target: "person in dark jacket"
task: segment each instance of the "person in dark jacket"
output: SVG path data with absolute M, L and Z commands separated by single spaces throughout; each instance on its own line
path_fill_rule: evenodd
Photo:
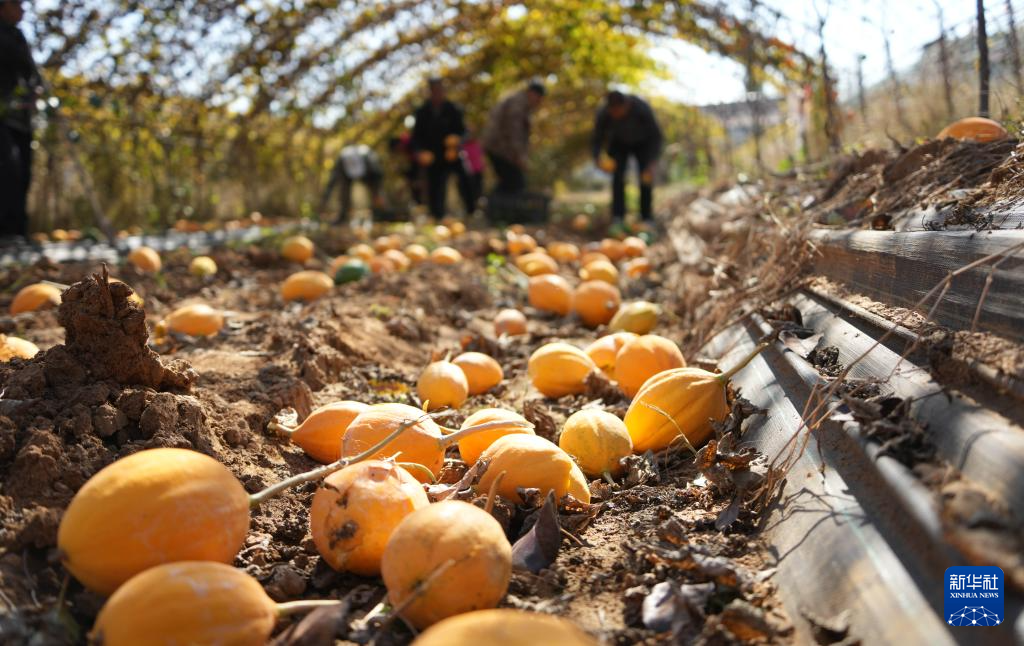
M 653 184 L 657 161 L 661 153 L 663 145 L 663 135 L 653 110 L 649 104 L 638 97 L 611 90 L 597 114 L 592 140 L 592 151 L 595 164 L 612 173 L 612 214 L 614 223 L 621 224 L 625 216 L 625 174 L 630 158 L 636 159 L 640 173 L 640 207 L 642 220 L 649 223 L 653 218 Z M 602 149 L 606 150 L 609 159 L 602 163 L 601 156 Z
M 526 188 L 526 176 L 532 115 L 540 106 L 546 93 L 545 86 L 538 81 L 532 81 L 525 88 L 506 97 L 492 108 L 486 128 L 483 135 L 483 146 L 498 178 L 498 182 L 494 192 L 501 194 L 513 194 L 523 192 Z
M 28 228 L 27 197 L 30 185 L 32 160 L 32 126 L 33 106 L 39 82 L 39 76 L 27 42 L 18 25 L 24 14 L 20 0 L 0 0 L 0 236 L 26 236 Z
M 337 224 L 348 222 L 352 203 L 352 187 L 355 182 L 362 182 L 366 187 L 371 199 L 372 209 L 376 210 L 382 208 L 383 202 L 380 190 L 383 178 L 383 172 L 379 157 L 366 145 L 357 145 L 344 147 L 335 163 L 327 186 L 322 197 L 320 211 L 324 212 L 331 195 L 337 186 L 340 191 L 340 209 Z
M 415 124 L 413 128 L 411 144 L 419 164 L 426 169 L 427 199 L 431 215 L 442 218 L 445 214 L 449 176 L 454 173 L 461 178 L 463 171 L 459 155 L 459 148 L 466 131 L 462 109 L 446 98 L 446 92 L 442 79 L 433 78 L 428 82 L 429 98 L 414 114 Z M 473 206 L 466 204 L 467 211 L 471 211 Z

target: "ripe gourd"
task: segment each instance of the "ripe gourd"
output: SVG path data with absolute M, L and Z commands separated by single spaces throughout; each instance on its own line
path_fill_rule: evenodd
M 550 312 L 564 316 L 571 312 L 572 296 L 572 289 L 567 280 L 556 274 L 552 273 L 531 277 L 528 284 L 528 300 L 530 305 L 538 310 Z
M 576 460 L 584 474 L 594 477 L 599 477 L 605 474 L 616 477 L 621 471 L 620 459 L 632 454 L 633 449 L 631 438 L 623 421 L 613 414 L 599 409 L 585 409 L 576 412 L 567 419 L 560 434 L 558 444 L 562 449 Z
M 507 235 L 506 240 L 509 254 L 516 256 L 532 252 L 536 250 L 537 246 L 536 240 L 528 234 L 522 233 L 515 233 L 511 231 Z
M 328 476 L 314 494 L 310 511 L 310 531 L 319 553 L 332 568 L 365 576 L 375 576 L 380 573 L 381 561 L 385 546 L 393 531 L 404 518 L 416 510 L 427 506 L 430 502 L 421 484 L 404 469 L 392 462 L 373 460 L 352 465 Z
M 601 241 L 600 251 L 606 255 L 612 262 L 616 262 L 623 258 L 626 254 L 626 250 L 623 242 L 614 238 L 606 238 Z
M 589 250 L 584 253 L 580 259 L 580 266 L 584 267 L 589 264 L 599 261 L 611 263 L 611 260 L 604 254 L 599 251 L 593 250 Z
M 479 352 L 466 352 L 452 359 L 453 364 L 462 370 L 466 378 L 469 395 L 479 395 L 491 389 L 500 384 L 504 377 L 501 365 L 494 358 Z
M 768 345 L 762 344 L 738 365 L 724 374 L 715 374 L 701 369 L 689 367 L 673 369 L 659 373 L 644 383 L 634 398 L 624 418 L 624 422 L 633 442 L 634 452 L 641 453 L 651 450 L 657 451 L 668 447 L 679 435 L 683 435 L 691 446 L 696 447 L 704 443 L 712 432 L 712 422 L 722 422 L 730 412 L 726 395 L 728 381 Z
M 45 308 L 54 307 L 60 305 L 62 291 L 54 285 L 43 283 L 36 283 L 20 289 L 10 304 L 9 312 L 12 316 L 27 312 L 36 311 Z
M 224 316 L 222 312 L 204 304 L 200 303 L 180 307 L 169 314 L 158 326 L 159 331 L 165 330 L 195 337 L 217 335 L 224 325 Z
M 0 362 L 6 362 L 16 358 L 25 360 L 33 358 L 39 352 L 39 348 L 32 342 L 16 337 L 0 334 Z
M 462 221 L 454 220 L 449 226 L 451 233 L 452 237 L 457 237 L 465 234 L 466 230 L 466 226 Z
M 1002 140 L 1008 137 L 1008 131 L 998 122 L 982 117 L 969 117 L 957 121 L 947 126 L 938 135 L 937 139 L 951 138 L 982 143 Z
M 208 256 L 199 256 L 192 259 L 189 266 L 189 273 L 194 276 L 202 278 L 213 276 L 217 273 L 218 269 L 215 261 Z
M 403 252 L 396 249 L 388 249 L 381 255 L 384 257 L 392 261 L 398 271 L 403 271 L 407 269 L 412 265 L 411 261 Z
M 618 352 L 625 344 L 639 335 L 631 332 L 617 332 L 600 338 L 589 345 L 584 351 L 604 373 L 610 377 L 614 376 L 615 359 Z
M 425 247 L 419 244 L 410 244 L 405 249 L 405 254 L 410 260 L 412 264 L 418 264 L 425 261 L 429 258 L 429 252 Z
M 580 213 L 575 216 L 572 221 L 572 229 L 578 232 L 584 232 L 590 229 L 590 218 L 585 214 Z
M 587 281 L 578 286 L 573 295 L 573 309 L 579 316 L 584 325 L 591 328 L 608 323 L 617 311 L 621 302 L 621 297 L 619 291 L 615 286 L 603 281 Z
M 265 644 L 269 638 L 279 615 L 278 606 L 271 600 L 258 581 L 243 571 L 225 564 L 199 561 L 186 561 L 164 564 L 145 570 L 120 587 L 106 603 L 100 612 L 90 635 L 90 642 L 107 646 L 137 646 L 141 644 L 231 644 L 241 646 L 255 646 Z
M 369 262 L 376 254 L 373 248 L 364 243 L 360 243 L 355 245 L 348 250 L 348 255 L 362 260 L 365 262 Z
M 570 621 L 553 615 L 502 608 L 464 613 L 444 620 L 429 628 L 413 641 L 412 646 L 540 646 L 544 645 L 571 646 L 598 646 L 599 642 L 583 631 Z
M 487 512 L 466 502 L 448 500 L 426 506 L 406 516 L 394 530 L 385 548 L 381 564 L 381 573 L 392 606 L 402 607 L 401 616 L 418 629 L 423 629 L 445 618 L 474 610 L 493 608 L 502 600 L 507 590 L 511 575 L 511 547 L 499 523 Z
M 647 243 L 642 239 L 636 236 L 629 236 L 622 241 L 624 256 L 632 258 L 640 257 L 645 255 L 647 251 Z
M 634 397 L 647 380 L 659 373 L 668 370 L 685 367 L 686 363 L 677 345 L 669 339 L 656 335 L 645 335 L 629 341 L 617 352 L 614 372 L 615 378 L 623 392 L 630 397 Z
M 282 243 L 281 248 L 281 256 L 292 262 L 303 264 L 310 260 L 313 256 L 314 252 L 314 243 L 308 238 L 301 235 L 287 237 Z
M 612 262 L 603 260 L 594 260 L 580 268 L 579 274 L 580 278 L 585 281 L 589 281 L 598 280 L 606 282 L 612 285 L 617 285 L 619 276 L 618 271 Z
M 528 276 L 533 277 L 548 274 L 556 274 L 558 270 L 557 262 L 548 254 L 537 251 L 518 256 L 515 262 L 518 269 Z
M 373 246 L 376 253 L 381 254 L 389 250 L 399 249 L 401 245 L 401 240 L 396 236 L 380 236 L 374 240 Z
M 585 380 L 597 367 L 587 354 L 574 346 L 561 342 L 553 342 L 540 347 L 531 356 L 528 362 L 528 373 L 534 387 L 547 397 L 556 398 L 570 394 L 583 393 L 586 389 Z
M 549 253 L 557 262 L 564 263 L 574 262 L 580 259 L 580 252 L 578 247 L 574 244 L 563 242 L 553 242 L 549 247 Z
M 627 276 L 631 278 L 637 278 L 651 272 L 653 268 L 651 263 L 646 257 L 637 257 L 639 258 L 634 258 L 623 265 L 623 268 Z
M 656 327 L 661 310 L 658 305 L 645 301 L 637 301 L 622 305 L 608 324 L 609 331 L 626 331 L 638 334 L 647 334 Z
M 458 408 L 464 403 L 467 398 L 469 389 L 467 377 L 461 368 L 448 360 L 431 362 L 422 372 L 417 383 L 417 393 L 421 401 L 431 410 L 435 410 L 447 407 Z
M 505 335 L 510 336 L 525 335 L 527 332 L 527 319 L 523 313 L 514 309 L 504 309 L 499 312 L 494 321 L 495 334 L 499 336 Z
M 156 565 L 173 561 L 202 560 L 231 563 L 243 543 L 248 530 L 250 499 L 244 488 L 225 466 L 209 456 L 185 449 L 159 448 L 139 452 L 116 461 L 95 474 L 77 493 L 65 512 L 58 531 L 58 547 L 65 566 L 87 588 L 107 596 L 134 575 Z
M 148 273 L 152 273 L 160 271 L 162 264 L 159 254 L 153 249 L 147 246 L 141 246 L 129 252 L 127 259 L 133 265 L 141 272 Z
M 495 491 L 504 498 L 517 503 L 521 503 L 518 488 L 538 488 L 543 496 L 553 490 L 557 501 L 567 494 L 585 503 L 589 503 L 591 498 L 589 486 L 583 472 L 566 452 L 553 443 L 539 436 L 528 434 L 509 434 L 496 440 L 479 457 L 490 464 L 476 487 L 479 492 L 488 492 L 500 473 L 505 473 Z
M 496 408 L 486 408 L 475 412 L 464 421 L 461 428 L 465 429 L 491 422 L 510 422 L 487 431 L 467 436 L 458 442 L 459 454 L 463 461 L 471 465 L 475 463 L 483 452 L 498 439 L 510 434 L 534 434 L 533 429 L 526 426 L 527 422 L 524 417 L 513 411 Z
M 446 240 L 452 240 L 452 230 L 448 228 L 448 225 L 444 224 L 440 224 L 433 228 L 434 236 L 434 240 L 439 240 L 443 242 Z
M 459 251 L 449 246 L 442 246 L 433 250 L 430 255 L 431 261 L 437 264 L 444 265 L 453 265 L 463 261 L 463 256 Z
M 394 261 L 390 258 L 382 255 L 376 255 L 368 261 L 368 267 L 373 274 L 386 274 L 395 272 L 398 268 Z
M 304 452 L 316 461 L 326 464 L 334 462 L 341 458 L 342 441 L 349 426 L 358 415 L 370 407 L 360 402 L 347 400 L 324 405 L 311 412 L 299 426 L 292 428 L 273 422 L 267 427 L 287 436 L 291 442 L 302 448 Z
M 283 299 L 287 301 L 300 300 L 308 302 L 314 301 L 328 293 L 333 285 L 333 281 L 330 276 L 322 272 L 313 270 L 307 270 L 295 273 L 288 277 L 281 286 L 281 294 Z

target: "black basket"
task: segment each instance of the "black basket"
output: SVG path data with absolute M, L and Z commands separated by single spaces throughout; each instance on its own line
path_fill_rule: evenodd
M 512 224 L 541 224 L 547 222 L 549 212 L 550 198 L 544 194 L 524 192 L 511 194 L 507 193 L 493 193 L 487 197 L 486 213 L 488 220 L 492 222 Z

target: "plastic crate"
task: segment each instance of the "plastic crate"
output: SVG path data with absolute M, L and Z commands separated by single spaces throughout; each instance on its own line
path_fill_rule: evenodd
M 488 220 L 492 222 L 526 224 L 538 224 L 547 222 L 549 213 L 550 198 L 544 194 L 524 192 L 515 194 L 501 193 L 494 193 L 487 196 L 486 213 Z

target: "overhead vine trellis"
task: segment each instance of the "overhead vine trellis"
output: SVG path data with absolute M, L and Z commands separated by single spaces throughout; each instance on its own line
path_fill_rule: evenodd
M 294 213 L 312 201 L 333 152 L 345 142 L 379 143 L 402 127 L 402 122 L 420 96 L 424 76 L 437 73 L 447 77 L 453 97 L 466 105 L 469 122 L 479 127 L 489 107 L 503 93 L 532 77 L 546 78 L 553 84 L 548 107 L 538 120 L 538 172 L 547 178 L 584 150 L 585 132 L 603 90 L 610 83 L 634 84 L 659 70 L 647 50 L 654 39 L 682 39 L 724 56 L 751 60 L 766 80 L 780 85 L 805 82 L 812 62 L 799 51 L 710 2 L 543 0 L 520 4 L 498 0 L 384 0 L 375 2 L 320 0 L 67 0 L 48 6 L 40 2 L 26 20 L 45 73 L 62 105 L 61 111 L 81 136 L 78 144 L 112 215 L 122 225 L 141 216 L 164 223 L 185 216 L 258 208 Z M 61 221 L 82 211 L 68 196 L 76 194 L 60 168 L 62 144 L 51 127 L 43 141 L 47 168 L 35 191 L 37 210 Z M 676 106 L 670 127 L 715 127 L 694 111 Z

